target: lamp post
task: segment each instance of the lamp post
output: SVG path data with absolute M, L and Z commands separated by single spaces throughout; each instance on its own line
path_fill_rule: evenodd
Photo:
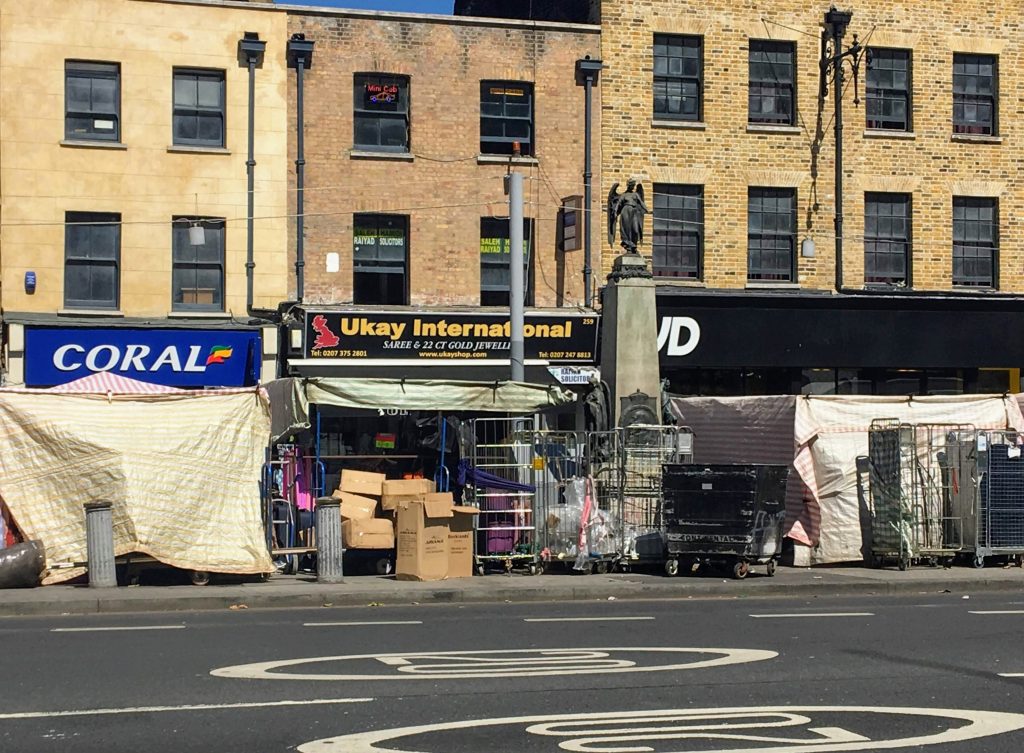
M 831 73 L 834 105 L 835 161 L 835 285 L 837 294 L 843 289 L 843 121 L 842 100 L 844 80 L 844 65 L 849 62 L 854 82 L 855 95 L 854 104 L 859 105 L 858 86 L 859 69 L 863 49 L 854 33 L 852 45 L 846 50 L 842 51 L 842 41 L 853 15 L 851 11 L 841 11 L 831 6 L 824 19 L 824 28 L 822 32 L 822 56 L 820 62 L 820 86 L 823 99 L 828 93 L 828 81 Z
M 592 251 L 591 240 L 592 167 L 592 90 L 597 83 L 600 71 L 603 66 L 601 60 L 592 60 L 588 54 L 584 59 L 576 60 L 576 84 L 585 87 L 585 106 L 584 183 L 584 263 L 583 272 L 585 292 L 584 303 L 587 308 L 593 307 L 592 285 Z

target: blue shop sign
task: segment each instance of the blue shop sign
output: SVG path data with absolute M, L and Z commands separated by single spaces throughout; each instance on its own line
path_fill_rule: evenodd
M 107 372 L 142 381 L 169 386 L 187 388 L 252 386 L 258 383 L 261 358 L 259 331 L 125 328 L 49 328 L 27 327 L 25 334 L 25 384 L 31 387 L 46 387 L 66 383 L 97 372 Z

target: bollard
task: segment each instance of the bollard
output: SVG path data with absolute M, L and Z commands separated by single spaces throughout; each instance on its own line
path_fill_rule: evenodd
M 317 579 L 320 583 L 343 583 L 343 547 L 340 511 L 340 499 L 333 497 L 319 497 L 316 504 Z
M 107 501 L 84 503 L 86 518 L 87 556 L 88 562 L 88 587 L 100 588 L 117 587 L 115 564 L 113 534 L 112 504 Z

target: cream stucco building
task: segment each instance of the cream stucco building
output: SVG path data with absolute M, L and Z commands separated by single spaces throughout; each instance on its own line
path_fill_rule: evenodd
M 58 372 L 72 372 L 90 358 L 94 367 L 116 362 L 121 372 L 181 386 L 211 386 L 240 380 L 212 374 L 209 349 L 219 345 L 231 345 L 233 365 L 256 377 L 273 363 L 277 342 L 269 329 L 259 348 L 227 333 L 247 332 L 261 342 L 246 309 L 275 308 L 287 294 L 287 216 L 288 154 L 286 14 L 261 3 L 177 2 L 173 0 L 0 0 L 0 255 L 7 383 L 47 386 Z M 267 43 L 255 72 L 253 297 L 247 302 L 247 173 L 249 68 L 238 44 L 243 37 Z M 155 364 L 166 345 L 126 331 L 160 329 L 181 353 Z

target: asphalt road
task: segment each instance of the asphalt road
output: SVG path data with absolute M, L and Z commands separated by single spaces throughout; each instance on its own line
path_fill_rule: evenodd
M 371 750 L 445 753 L 593 751 L 601 753 L 877 750 L 901 747 L 914 750 L 1008 752 L 1024 749 L 1024 594 L 992 594 L 965 599 L 955 596 L 718 600 L 240 611 L 1 620 L 0 625 L 0 752 L 25 753 L 40 751 L 181 753 L 290 751 L 364 753 Z

